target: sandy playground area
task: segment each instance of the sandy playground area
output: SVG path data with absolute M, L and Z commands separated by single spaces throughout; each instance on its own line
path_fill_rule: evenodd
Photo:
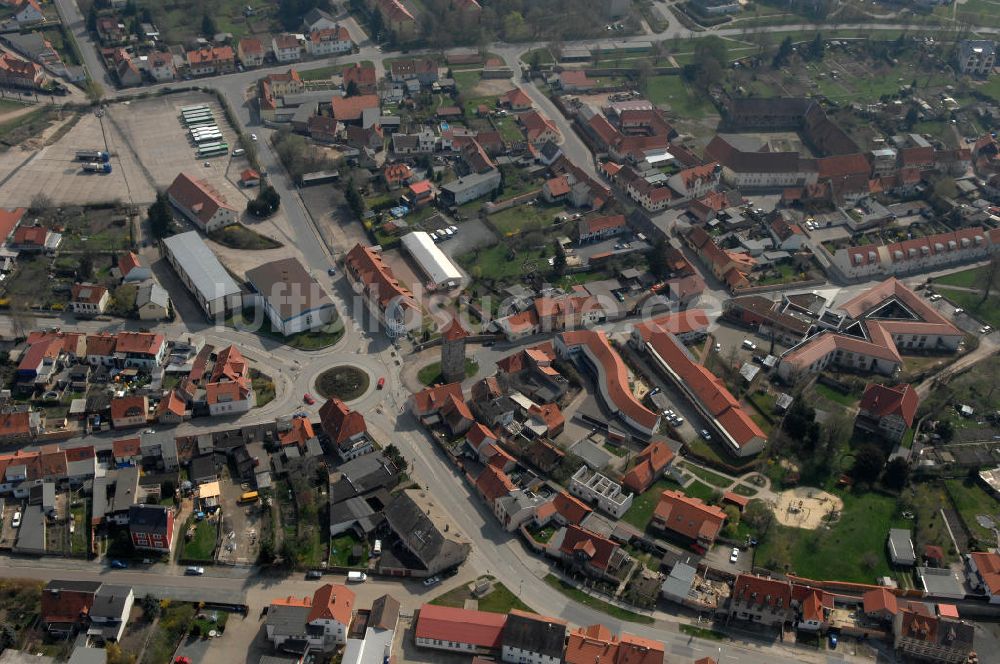
M 781 524 L 786 526 L 807 529 L 815 529 L 821 526 L 823 522 L 823 517 L 833 511 L 839 513 L 843 508 L 843 501 L 838 497 L 819 489 L 807 487 L 798 487 L 794 489 L 784 491 L 779 494 L 777 503 L 774 507 L 774 514 L 777 521 Z

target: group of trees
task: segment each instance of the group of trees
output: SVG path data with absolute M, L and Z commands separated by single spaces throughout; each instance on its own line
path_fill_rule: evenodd
M 264 218 L 269 216 L 277 211 L 280 205 L 280 196 L 271 184 L 264 182 L 261 186 L 256 197 L 248 202 L 246 209 L 249 215 L 259 218 Z
M 169 200 L 165 193 L 161 192 L 157 194 L 155 201 L 148 211 L 148 215 L 152 234 L 156 239 L 161 239 L 170 235 L 173 221 L 173 217 Z

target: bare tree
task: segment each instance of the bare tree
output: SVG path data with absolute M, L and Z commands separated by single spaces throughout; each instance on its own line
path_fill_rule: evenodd
M 980 300 L 980 304 L 984 303 L 989 297 L 994 288 L 1000 290 L 1000 253 L 994 253 L 991 258 L 990 262 L 979 272 L 975 283 L 975 287 L 983 292 Z

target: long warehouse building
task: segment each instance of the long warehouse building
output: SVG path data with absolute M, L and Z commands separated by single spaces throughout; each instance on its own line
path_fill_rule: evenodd
M 404 247 L 416 261 L 428 279 L 429 285 L 432 290 L 453 288 L 459 286 L 463 279 L 462 273 L 448 257 L 438 247 L 427 232 L 417 231 L 406 235 L 401 239 Z
M 209 318 L 241 309 L 243 302 L 241 288 L 230 275 L 195 230 L 164 238 L 163 243 L 168 261 Z

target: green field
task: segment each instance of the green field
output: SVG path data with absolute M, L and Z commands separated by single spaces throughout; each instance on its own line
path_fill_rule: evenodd
M 452 72 L 454 81 L 459 92 L 465 95 L 470 95 L 472 91 L 479 83 L 481 79 L 481 70 L 475 69 L 470 70 L 453 70 Z
M 441 362 L 434 362 L 424 367 L 418 371 L 418 380 L 424 385 L 428 386 L 438 384 L 442 382 L 441 367 Z M 465 370 L 466 378 L 470 378 L 475 375 L 479 368 L 478 364 L 474 359 L 466 358 L 465 363 Z
M 858 398 L 851 394 L 845 394 L 829 386 L 816 382 L 813 387 L 816 394 L 832 402 L 849 407 L 856 405 Z
M 978 524 L 975 518 L 979 515 L 989 516 L 995 522 L 1000 521 L 1000 502 L 990 495 L 978 484 L 970 480 L 946 480 L 945 485 L 962 519 L 970 533 L 981 541 L 991 546 L 995 544 L 995 535 L 993 531 Z
M 536 613 L 502 583 L 494 582 L 492 591 L 484 597 L 478 599 L 478 610 L 487 612 L 507 614 L 513 609 L 532 613 Z M 469 591 L 467 587 L 463 585 L 439 596 L 429 603 L 433 605 L 462 608 L 468 599 L 477 599 Z
M 367 541 L 359 541 L 354 535 L 347 533 L 330 540 L 330 550 L 329 565 L 336 567 L 356 567 L 360 569 L 367 568 L 369 546 Z M 361 560 L 353 565 L 351 563 L 351 555 L 353 547 L 358 544 L 362 545 L 362 553 Z
M 468 270 L 474 272 L 473 277 L 478 278 L 500 280 L 508 280 L 520 278 L 525 272 L 526 263 L 534 262 L 537 269 L 542 269 L 545 259 L 541 258 L 541 250 L 528 250 L 519 252 L 512 257 L 507 246 L 501 243 L 488 248 L 466 254 L 458 258 L 459 263 Z
M 859 495 L 842 492 L 835 492 L 844 500 L 844 508 L 839 520 L 829 529 L 806 530 L 773 524 L 758 548 L 755 560 L 756 564 L 780 573 L 791 572 L 804 577 L 820 580 L 834 579 L 853 582 L 873 583 L 876 577 L 892 574 L 885 552 L 885 541 L 890 527 L 911 527 L 911 523 L 897 515 L 895 499 L 875 493 Z
M 538 230 L 552 226 L 555 215 L 563 211 L 561 207 L 550 208 L 539 205 L 519 205 L 490 215 L 488 219 L 500 234 L 504 236 L 509 236 L 534 230 Z
M 190 521 L 188 527 L 195 522 L 195 530 L 194 537 L 188 541 L 186 537 L 187 527 L 185 531 L 185 535 L 179 553 L 180 559 L 185 560 L 209 562 L 214 561 L 214 554 L 217 538 L 217 528 L 214 522 L 206 520 L 196 522 Z
M 985 272 L 985 267 L 977 267 L 952 273 L 944 276 L 934 278 L 932 282 L 936 285 L 940 284 L 968 288 L 974 287 Z
M 679 75 L 664 74 L 652 77 L 648 80 L 646 87 L 646 93 L 649 100 L 658 105 L 668 105 L 671 111 L 681 116 L 690 117 L 695 117 L 715 112 L 714 107 L 709 100 L 686 84 Z
M 685 471 L 690 473 L 712 486 L 722 488 L 727 487 L 732 484 L 733 480 L 707 469 L 685 463 L 683 467 Z

